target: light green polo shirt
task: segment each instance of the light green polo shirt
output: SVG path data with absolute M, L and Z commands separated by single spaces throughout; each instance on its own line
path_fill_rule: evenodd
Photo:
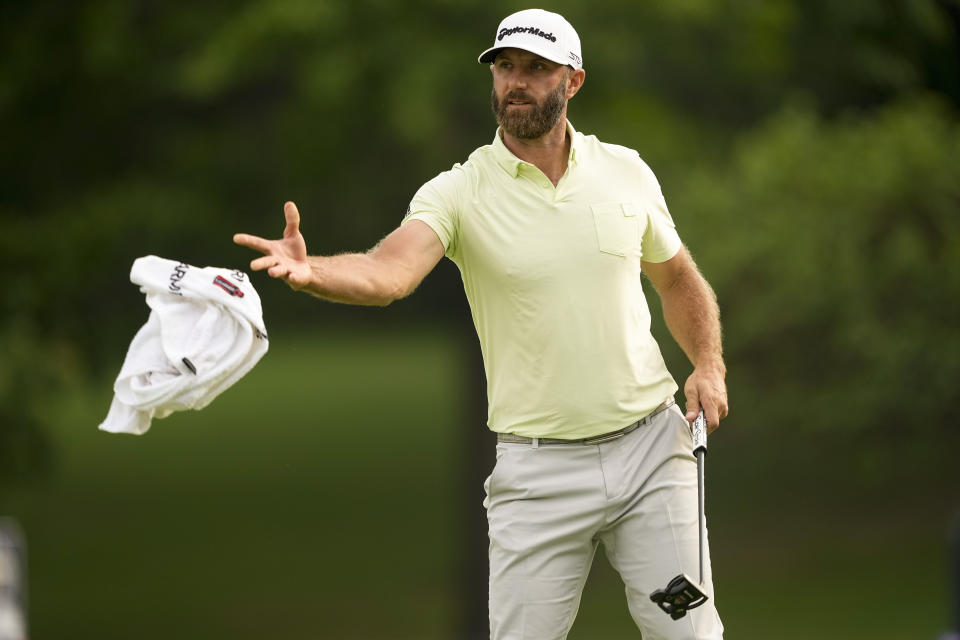
M 487 379 L 489 429 L 531 437 L 584 438 L 620 429 L 648 414 L 678 389 L 650 332 L 650 314 L 641 286 L 641 260 L 660 263 L 674 256 L 682 246 L 654 174 L 635 151 L 580 134 L 567 124 L 572 141 L 568 169 L 556 187 L 536 166 L 520 160 L 506 148 L 498 132 L 493 142 L 474 151 L 468 160 L 424 184 L 415 195 L 404 221 L 420 220 L 434 229 L 450 259 L 459 267 L 480 342 Z

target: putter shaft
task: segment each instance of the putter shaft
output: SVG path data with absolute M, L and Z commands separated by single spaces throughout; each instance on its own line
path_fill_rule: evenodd
M 699 534 L 699 578 L 701 586 L 704 582 L 704 563 L 705 559 L 704 542 L 706 533 L 705 526 L 705 501 L 704 482 L 705 472 L 704 468 L 705 464 L 705 449 L 700 449 L 697 453 L 698 479 L 698 512 Z

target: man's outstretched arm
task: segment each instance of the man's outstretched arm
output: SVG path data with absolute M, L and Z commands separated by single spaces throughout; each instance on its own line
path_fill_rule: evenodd
M 726 368 L 723 360 L 721 328 L 717 302 L 713 290 L 700 273 L 685 246 L 671 259 L 661 263 L 642 262 L 642 270 L 654 285 L 661 299 L 666 325 L 695 368 L 683 388 L 687 400 L 686 417 L 690 422 L 694 419 L 701 408 L 705 411 L 709 430 L 713 430 L 728 413 L 728 405 L 725 381 Z
M 384 306 L 411 293 L 444 256 L 444 248 L 434 231 L 424 223 L 415 220 L 394 230 L 369 252 L 331 256 L 309 256 L 299 228 L 300 216 L 294 203 L 288 201 L 284 207 L 286 225 L 282 239 L 270 240 L 246 234 L 235 234 L 234 242 L 265 254 L 251 262 L 251 269 L 255 271 L 266 270 L 271 277 L 282 279 L 295 290 L 301 290 L 327 300 L 350 304 Z

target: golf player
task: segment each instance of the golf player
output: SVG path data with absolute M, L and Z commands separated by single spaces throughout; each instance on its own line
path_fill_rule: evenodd
M 566 638 L 578 610 L 582 589 L 599 542 L 625 584 L 628 608 L 645 639 L 721 639 L 723 629 L 716 610 L 708 554 L 703 571 L 707 602 L 675 621 L 648 598 L 680 573 L 699 575 L 697 474 L 689 423 L 702 408 L 711 431 L 728 414 L 718 306 L 712 291 L 679 238 L 655 176 L 635 151 L 577 132 L 566 118 L 568 104 L 586 80 L 579 36 L 562 16 L 533 8 L 503 19 L 489 48 L 478 57 L 493 73 L 492 105 L 498 128 L 491 144 L 476 149 L 467 160 L 427 182 L 416 192 L 401 225 L 367 253 L 310 257 L 299 229 L 300 216 L 294 203 L 284 205 L 286 228 L 280 240 L 237 234 L 233 241 L 265 254 L 250 265 L 322 299 L 360 305 L 385 305 L 410 294 L 445 255 L 459 267 L 479 339 L 487 378 L 489 428 L 498 434 L 496 464 L 485 484 L 490 543 L 489 606 L 491 637 L 496 640 L 553 640 Z M 685 411 L 673 404 L 678 389 L 650 332 L 650 318 L 641 283 L 643 273 L 660 296 L 668 328 L 695 367 L 684 385 Z

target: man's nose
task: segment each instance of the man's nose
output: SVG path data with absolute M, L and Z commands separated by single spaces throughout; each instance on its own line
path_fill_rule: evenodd
M 508 89 L 526 89 L 528 86 L 528 74 L 523 69 L 514 69 L 508 78 Z

